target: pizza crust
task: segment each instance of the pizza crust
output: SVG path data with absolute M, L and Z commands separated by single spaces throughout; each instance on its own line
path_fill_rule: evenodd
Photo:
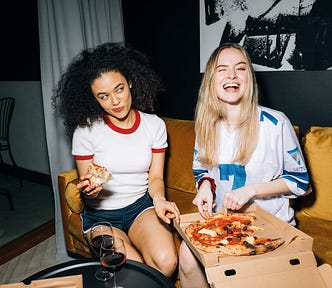
M 228 245 L 217 247 L 215 252 L 217 252 L 219 256 L 220 255 L 242 256 L 250 256 L 262 254 L 267 253 L 276 249 L 280 246 L 285 242 L 283 238 L 279 238 L 275 239 L 270 239 L 266 242 L 261 244 L 248 244 L 250 243 L 243 245 Z

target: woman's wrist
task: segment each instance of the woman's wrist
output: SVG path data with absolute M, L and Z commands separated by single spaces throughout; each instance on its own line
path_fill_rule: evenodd
M 166 201 L 166 198 L 161 196 L 157 196 L 153 197 L 153 203 L 155 207 L 157 203 L 161 200 Z
M 210 181 L 211 189 L 212 194 L 215 194 L 216 186 L 214 179 L 210 177 L 202 177 L 198 182 L 197 189 L 199 189 L 199 188 L 203 182 L 207 180 L 209 183 Z

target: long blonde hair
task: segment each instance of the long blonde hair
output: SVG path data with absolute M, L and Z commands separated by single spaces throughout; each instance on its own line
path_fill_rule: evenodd
M 258 136 L 258 126 L 259 122 L 258 115 L 258 88 L 255 75 L 250 58 L 245 49 L 238 44 L 230 43 L 225 43 L 215 49 L 209 58 L 199 91 L 198 100 L 195 113 L 195 126 L 196 140 L 199 147 L 199 160 L 209 166 L 217 165 L 219 144 L 220 139 L 219 130 L 220 120 L 226 119 L 225 110 L 223 104 L 219 101 L 214 84 L 214 77 L 220 52 L 225 49 L 232 48 L 238 49 L 244 56 L 249 67 L 248 71 L 250 80 L 244 96 L 242 100 L 241 111 L 241 119 L 238 128 L 236 153 L 233 162 L 245 165 L 249 160 L 257 144 Z

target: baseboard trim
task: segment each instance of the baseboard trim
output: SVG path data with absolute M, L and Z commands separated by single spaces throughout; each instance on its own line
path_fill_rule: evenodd
M 4 246 L 0 247 L 0 265 L 1 265 L 21 254 L 31 248 L 55 234 L 55 223 L 54 219 L 50 221 L 29 232 L 16 240 L 12 241 Z

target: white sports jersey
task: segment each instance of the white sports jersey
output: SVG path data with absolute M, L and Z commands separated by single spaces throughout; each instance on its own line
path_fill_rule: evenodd
M 285 179 L 288 186 L 293 194 L 289 195 L 271 196 L 253 200 L 259 206 L 272 214 L 289 223 L 295 226 L 294 213 L 293 209 L 289 205 L 289 199 L 305 194 L 309 187 L 309 176 L 304 161 L 300 146 L 294 129 L 288 118 L 281 112 L 268 108 L 260 106 L 259 109 L 260 120 L 259 125 L 259 137 L 257 146 L 250 160 L 245 166 L 232 162 L 233 157 L 235 152 L 237 132 L 228 133 L 224 126 L 220 124 L 220 136 L 219 165 L 211 168 L 204 167 L 197 159 L 199 148 L 195 145 L 193 168 L 196 184 L 203 177 L 210 177 L 214 179 L 216 186 L 216 203 L 215 212 L 223 207 L 221 207 L 225 193 L 249 184 L 267 182 L 281 177 Z
M 86 199 L 87 206 L 97 209 L 117 209 L 125 207 L 131 204 L 146 193 L 148 186 L 148 173 L 152 158 L 152 153 L 165 152 L 167 145 L 167 138 L 166 127 L 164 121 L 155 115 L 144 113 L 134 110 L 136 115 L 136 121 L 133 127 L 129 129 L 122 129 L 116 126 L 109 121 L 105 121 L 95 122 L 91 128 L 82 128 L 78 127 L 73 134 L 72 153 L 76 159 L 93 159 L 95 163 L 106 167 L 112 174 L 112 179 L 107 183 L 103 185 L 103 189 L 96 199 Z

